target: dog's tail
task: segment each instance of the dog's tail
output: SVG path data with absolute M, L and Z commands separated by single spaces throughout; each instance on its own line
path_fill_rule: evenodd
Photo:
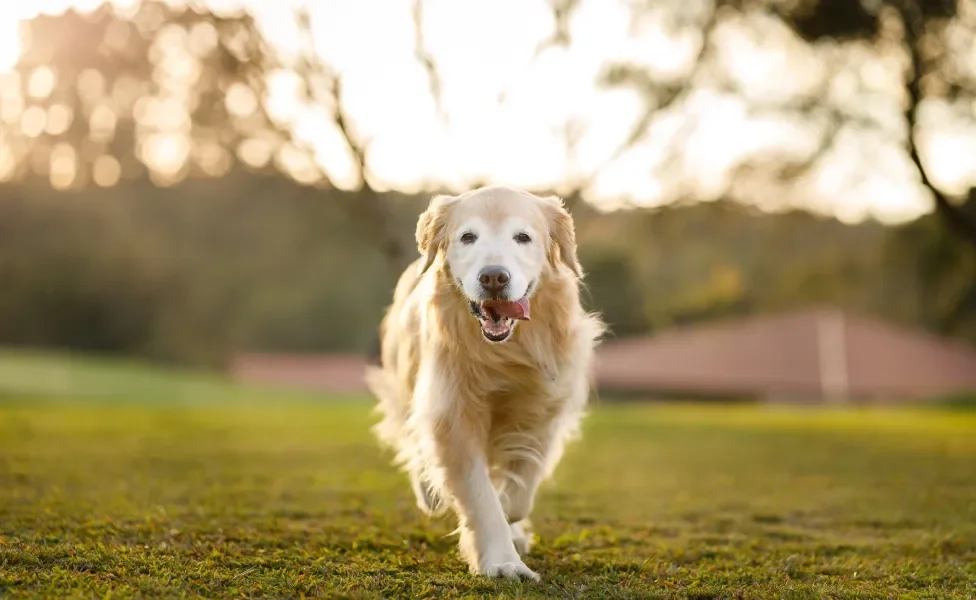
M 395 451 L 400 450 L 396 443 L 399 437 L 406 418 L 404 405 L 399 397 L 397 383 L 394 375 L 379 366 L 366 366 L 364 378 L 367 386 L 377 400 L 375 411 L 383 418 L 372 427 L 372 431 L 383 445 Z
M 447 507 L 440 495 L 431 485 L 418 459 L 414 444 L 410 442 L 411 434 L 407 429 L 408 403 L 404 397 L 395 375 L 381 367 L 367 366 L 365 376 L 367 385 L 378 401 L 375 412 L 382 415 L 382 419 L 372 427 L 372 431 L 382 446 L 395 452 L 393 463 L 409 473 L 412 487 L 416 497 L 418 507 L 426 514 L 433 516 L 442 515 Z

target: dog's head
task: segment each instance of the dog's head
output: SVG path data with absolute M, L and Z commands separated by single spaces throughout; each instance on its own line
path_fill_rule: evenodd
M 495 186 L 475 190 L 458 196 L 436 196 L 418 220 L 416 235 L 419 250 L 423 256 L 422 271 L 429 270 L 439 253 L 444 253 L 447 267 L 455 283 L 466 298 L 471 312 L 479 321 L 484 338 L 491 342 L 505 342 L 511 337 L 518 320 L 529 320 L 530 299 L 546 276 L 582 277 L 582 273 L 577 257 L 573 220 L 558 198 L 538 196 L 506 187 Z

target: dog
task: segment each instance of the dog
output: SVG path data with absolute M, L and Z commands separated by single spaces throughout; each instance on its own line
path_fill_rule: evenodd
M 592 356 L 606 328 L 599 315 L 585 311 L 580 299 L 582 271 L 577 255 L 574 221 L 560 199 L 502 186 L 487 186 L 455 196 L 436 195 L 417 221 L 416 241 L 421 256 L 402 272 L 380 327 L 380 365 L 368 368 L 366 379 L 382 418 L 372 429 L 381 445 L 396 452 L 395 463 L 408 474 L 418 507 L 428 515 L 441 515 L 451 506 L 458 517 L 459 550 L 471 573 L 513 579 L 540 579 L 523 561 L 532 541 L 529 519 L 539 487 L 560 461 L 566 442 L 577 438 L 590 393 Z

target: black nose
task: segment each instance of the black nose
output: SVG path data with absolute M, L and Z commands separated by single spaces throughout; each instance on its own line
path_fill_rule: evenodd
M 510 274 L 508 270 L 500 266 L 488 266 L 479 271 L 479 280 L 484 289 L 490 292 L 498 292 L 505 288 L 510 280 Z

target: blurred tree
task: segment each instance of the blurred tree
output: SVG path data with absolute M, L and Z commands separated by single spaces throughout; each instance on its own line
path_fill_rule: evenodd
M 6 344 L 51 346 L 91 351 L 142 353 L 152 342 L 159 316 L 165 311 L 169 293 L 175 291 L 173 273 L 161 265 L 145 260 L 153 247 L 134 230 L 119 227 L 111 215 L 90 211 L 86 207 L 73 204 L 52 209 L 52 204 L 34 196 L 30 197 L 8 191 L 3 196 L 0 224 L 0 277 L 5 291 L 0 296 L 0 339 Z M 45 235 L 53 229 L 58 235 Z
M 891 262 L 907 266 L 900 275 L 908 281 L 901 291 L 904 296 L 895 294 L 890 295 L 890 303 L 902 306 L 904 317 L 940 334 L 955 336 L 971 342 L 976 341 L 976 253 L 966 251 L 966 243 L 958 237 L 942 235 L 943 225 L 933 216 L 927 216 L 893 230 L 886 245 Z M 964 208 L 971 211 L 976 205 L 971 203 Z
M 648 329 L 648 323 L 643 314 L 643 292 L 641 283 L 633 266 L 632 253 L 617 248 L 607 249 L 592 244 L 580 250 L 580 260 L 586 272 L 586 288 L 589 298 L 589 308 L 600 312 L 615 336 L 624 336 L 646 333 Z
M 160 1 L 142 2 L 133 14 L 125 15 L 106 5 L 89 14 L 70 11 L 57 16 L 41 15 L 27 23 L 27 46 L 13 73 L 4 76 L 3 140 L 13 159 L 6 166 L 5 178 L 28 182 L 48 182 L 56 189 L 80 188 L 90 184 L 109 188 L 122 179 L 147 178 L 156 185 L 171 185 L 193 175 L 222 176 L 239 157 L 252 169 L 270 168 L 275 160 L 300 180 L 311 181 L 313 165 L 300 162 L 287 134 L 271 120 L 262 101 L 267 93 L 267 75 L 279 66 L 248 14 L 226 17 L 188 9 L 176 9 Z
M 954 233 L 976 246 L 976 219 L 946 194 L 932 181 L 919 148 L 922 135 L 921 110 L 927 101 L 938 100 L 955 109 L 957 115 L 972 118 L 972 107 L 976 99 L 976 63 L 972 59 L 972 50 L 976 45 L 976 4 L 968 0 L 885 0 L 877 2 L 834 0 L 821 0 L 813 5 L 792 12 L 776 11 L 804 39 L 816 43 L 827 40 L 851 43 L 865 42 L 889 49 L 893 43 L 900 43 L 909 60 L 904 76 L 906 96 L 903 113 L 906 124 L 905 145 L 911 160 L 917 169 L 922 183 L 933 197 L 936 210 Z M 976 203 L 976 187 L 971 187 L 966 197 Z
M 79 347 L 198 364 L 219 365 L 240 350 L 366 352 L 372 345 L 377 323 L 390 299 L 383 252 L 348 224 L 342 206 L 359 200 L 356 194 L 301 186 L 285 177 L 233 172 L 221 179 L 190 178 L 168 187 L 148 187 L 126 180 L 111 188 L 58 191 L 0 183 L 0 274 L 6 291 L 0 298 L 0 343 Z M 605 313 L 616 336 L 638 334 L 670 324 L 801 305 L 814 298 L 858 310 L 917 321 L 898 301 L 916 295 L 915 253 L 909 261 L 882 259 L 885 229 L 874 223 L 852 226 L 800 212 L 769 216 L 731 202 L 613 212 L 579 211 L 578 220 L 581 259 L 588 274 L 584 296 L 589 307 Z M 406 224 L 415 220 L 428 198 L 397 196 L 395 221 Z
M 90 185 L 110 188 L 122 180 L 142 180 L 157 186 L 173 185 L 188 177 L 223 177 L 237 164 L 258 172 L 278 172 L 317 188 L 335 187 L 295 123 L 295 116 L 271 112 L 272 80 L 294 82 L 300 110 L 321 111 L 346 143 L 355 173 L 359 201 L 346 204 L 352 224 L 377 242 L 394 273 L 408 260 L 402 227 L 394 221 L 386 198 L 371 185 L 367 162 L 367 144 L 357 138 L 343 105 L 341 78 L 312 49 L 310 16 L 304 11 L 295 12 L 301 47 L 296 56 L 285 56 L 265 40 L 253 18 L 243 10 L 226 16 L 156 0 L 145 0 L 126 10 L 107 4 L 88 14 L 71 10 L 58 16 L 41 15 L 27 23 L 27 47 L 13 73 L 0 76 L 0 179 L 71 190 Z
M 753 116 L 781 115 L 802 135 L 813 135 L 816 142 L 797 154 L 778 148 L 746 159 L 728 192 L 742 200 L 761 201 L 756 185 L 781 184 L 769 190 L 767 203 L 783 202 L 783 197 L 795 196 L 821 169 L 825 160 L 836 160 L 838 144 L 851 144 L 851 137 L 864 138 L 864 146 L 876 150 L 890 141 L 901 147 L 904 157 L 884 157 L 889 163 L 915 165 L 921 185 L 934 200 L 935 209 L 952 232 L 976 247 L 976 220 L 960 207 L 960 200 L 976 197 L 976 188 L 957 198 L 939 188 L 929 173 L 930 158 L 920 148 L 932 131 L 933 120 L 923 118 L 927 106 L 945 106 L 955 120 L 973 122 L 972 104 L 976 98 L 976 66 L 970 50 L 976 46 L 976 7 L 971 0 L 818 0 L 799 2 L 723 0 L 675 1 L 635 3 L 635 27 L 648 20 L 666 28 L 675 38 L 696 40 L 683 69 L 676 75 L 633 63 L 609 64 L 602 81 L 609 86 L 625 86 L 640 91 L 646 100 L 645 117 L 637 122 L 631 139 L 634 144 L 646 138 L 663 114 L 682 110 L 690 90 L 703 89 L 744 99 Z M 758 46 L 780 43 L 783 54 L 793 54 L 800 61 L 788 81 L 776 81 L 758 92 L 727 62 L 725 49 L 749 39 Z M 672 158 L 661 163 L 658 175 L 665 182 L 684 172 L 676 166 L 682 146 L 676 143 Z M 886 86 L 888 70 L 898 82 L 893 90 Z M 677 196 L 687 182 L 678 180 Z M 686 133 L 696 125 L 686 120 Z M 784 28 L 794 36 L 782 36 Z

